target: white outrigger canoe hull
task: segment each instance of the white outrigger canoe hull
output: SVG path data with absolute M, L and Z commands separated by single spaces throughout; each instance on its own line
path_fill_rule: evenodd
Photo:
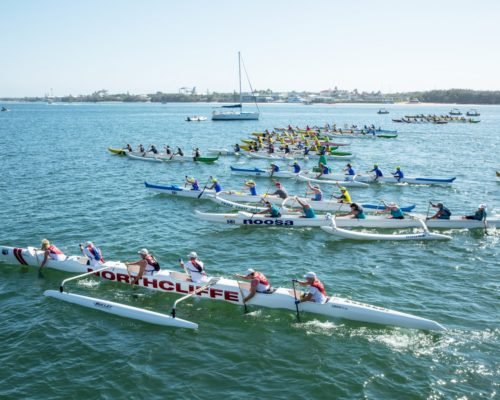
M 396 326 L 413 329 L 436 330 L 446 330 L 441 324 L 431 320 L 412 315 L 335 296 L 333 296 L 324 304 L 305 302 L 299 304 L 299 310 L 306 312 L 334 318 L 342 318 L 355 321 Z M 162 270 L 144 276 L 137 285 L 151 290 L 182 295 L 189 294 L 202 286 L 189 281 L 185 273 L 167 270 Z M 197 297 L 215 300 L 219 300 L 238 305 L 243 305 L 243 296 L 248 295 L 250 286 L 248 282 L 239 282 L 232 279 L 220 278 L 217 283 L 196 293 Z M 247 304 L 263 307 L 295 311 L 295 297 L 292 289 L 286 288 L 277 288 L 272 294 L 257 293 Z M 0 259 L 7 262 L 38 267 L 38 261 L 43 253 L 39 250 L 0 246 L 1 255 Z M 85 262 L 84 257 L 76 256 L 71 256 L 63 261 L 50 260 L 46 267 L 72 273 L 83 273 L 95 271 Z M 118 262 L 109 262 L 104 265 L 113 265 L 108 269 L 94 274 L 105 280 L 126 284 L 130 284 L 134 274 L 130 278 L 125 264 Z M 303 293 L 299 290 L 296 295 L 300 296 Z M 38 260 L 34 254 L 35 250 L 38 254 Z
M 213 222 L 224 223 L 230 225 L 241 225 L 265 227 L 281 227 L 330 226 L 329 214 L 319 215 L 315 218 L 301 218 L 295 215 L 283 215 L 279 218 L 275 218 L 243 212 L 222 214 L 223 213 L 205 213 L 195 210 L 196 216 L 201 219 Z M 425 216 L 419 216 L 407 217 L 404 219 L 394 219 L 383 216 L 375 216 L 369 215 L 364 219 L 358 219 L 346 217 L 337 217 L 336 222 L 337 226 L 343 228 L 369 228 L 392 229 L 418 228 L 422 226 L 418 219 L 425 219 Z M 453 217 L 448 220 L 433 219 L 426 221 L 428 228 L 439 229 L 484 229 L 486 225 L 481 221 L 460 219 L 460 217 Z M 500 218 L 495 217 L 493 218 L 488 218 L 487 228 L 500 227 Z
M 405 177 L 399 180 L 392 176 L 385 176 L 375 179 L 375 175 L 354 175 L 334 174 L 330 174 L 331 179 L 335 179 L 361 182 L 366 183 L 375 183 L 396 184 L 400 184 L 407 183 L 405 184 L 426 185 L 452 185 L 455 179 L 455 177 L 440 178 L 436 177 Z
M 46 290 L 43 295 L 67 302 L 118 316 L 138 320 L 152 324 L 179 328 L 194 329 L 198 329 L 198 324 L 178 318 L 152 311 L 138 308 L 123 304 L 101 299 L 75 294 L 53 290 Z
M 301 174 L 297 174 L 297 179 L 303 181 L 321 184 L 325 184 L 338 185 L 347 187 L 351 187 L 366 188 L 370 186 L 367 183 L 350 180 L 336 180 L 329 178 L 329 174 L 325 177 L 321 176 L 321 179 L 317 179 L 308 177 Z

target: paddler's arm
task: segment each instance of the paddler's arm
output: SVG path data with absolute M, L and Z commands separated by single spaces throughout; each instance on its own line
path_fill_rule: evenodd
M 44 258 L 41 264 L 39 269 L 42 270 L 40 269 L 44 268 L 48 260 L 49 255 L 49 251 L 47 250 L 45 250 L 44 253 Z
M 247 302 L 255 296 L 256 292 L 256 288 L 258 283 L 254 283 L 255 281 L 256 280 L 252 280 L 250 287 L 250 290 L 248 296 L 246 296 L 244 300 L 245 304 Z

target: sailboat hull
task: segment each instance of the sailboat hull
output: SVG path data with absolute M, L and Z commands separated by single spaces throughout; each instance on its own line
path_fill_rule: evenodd
M 259 118 L 259 112 L 214 112 L 212 116 L 212 120 L 216 121 L 217 120 L 225 120 L 223 121 L 232 120 L 258 120 Z

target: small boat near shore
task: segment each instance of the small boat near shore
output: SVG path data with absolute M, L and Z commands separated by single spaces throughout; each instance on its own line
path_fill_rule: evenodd
M 207 119 L 207 117 L 201 116 L 188 116 L 185 121 L 188 122 L 197 122 L 206 121 Z
M 413 315 L 336 296 L 329 297 L 326 303 L 302 302 L 296 305 L 294 301 L 304 293 L 299 289 L 295 295 L 293 288 L 280 287 L 269 293 L 257 293 L 246 305 L 251 306 L 296 311 L 325 316 L 331 318 L 337 318 L 375 324 L 396 326 L 411 329 L 416 329 L 442 331 L 447 329 L 437 322 Z M 138 281 L 137 286 L 165 293 L 185 295 L 199 291 L 194 295 L 199 298 L 222 301 L 236 305 L 244 305 L 243 298 L 248 295 L 250 288 L 249 282 L 240 282 L 234 279 L 220 278 L 210 288 L 201 286 L 190 281 L 188 275 L 180 272 L 164 269 L 145 275 Z M 89 266 L 85 257 L 77 256 L 69 256 L 65 261 L 49 260 L 46 267 L 66 272 L 82 274 L 93 271 L 93 275 L 104 280 L 129 285 L 137 273 L 128 271 L 126 265 L 120 262 L 114 262 L 110 267 L 103 271 L 97 271 Z M 43 255 L 42 251 L 32 248 L 20 248 L 5 246 L 0 246 L 0 260 L 9 263 L 38 267 Z M 61 297 L 51 290 L 47 295 Z M 86 303 L 88 298 L 80 301 Z M 78 299 L 73 295 L 73 299 Z

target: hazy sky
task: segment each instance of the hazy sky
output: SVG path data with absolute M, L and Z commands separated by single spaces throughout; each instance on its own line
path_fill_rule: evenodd
M 157 91 L 176 92 L 182 86 L 196 86 L 198 91 L 231 91 L 237 88 L 237 51 L 241 50 L 253 87 L 278 91 L 297 90 L 320 90 L 335 86 L 340 88 L 387 92 L 455 88 L 500 90 L 500 0 L 419 0 L 415 1 L 395 0 L 253 0 L 249 1 L 153 0 L 0 0 L 0 96 L 42 96 L 52 88 L 55 96 L 86 94 L 102 88 L 113 92 L 149 93 Z

